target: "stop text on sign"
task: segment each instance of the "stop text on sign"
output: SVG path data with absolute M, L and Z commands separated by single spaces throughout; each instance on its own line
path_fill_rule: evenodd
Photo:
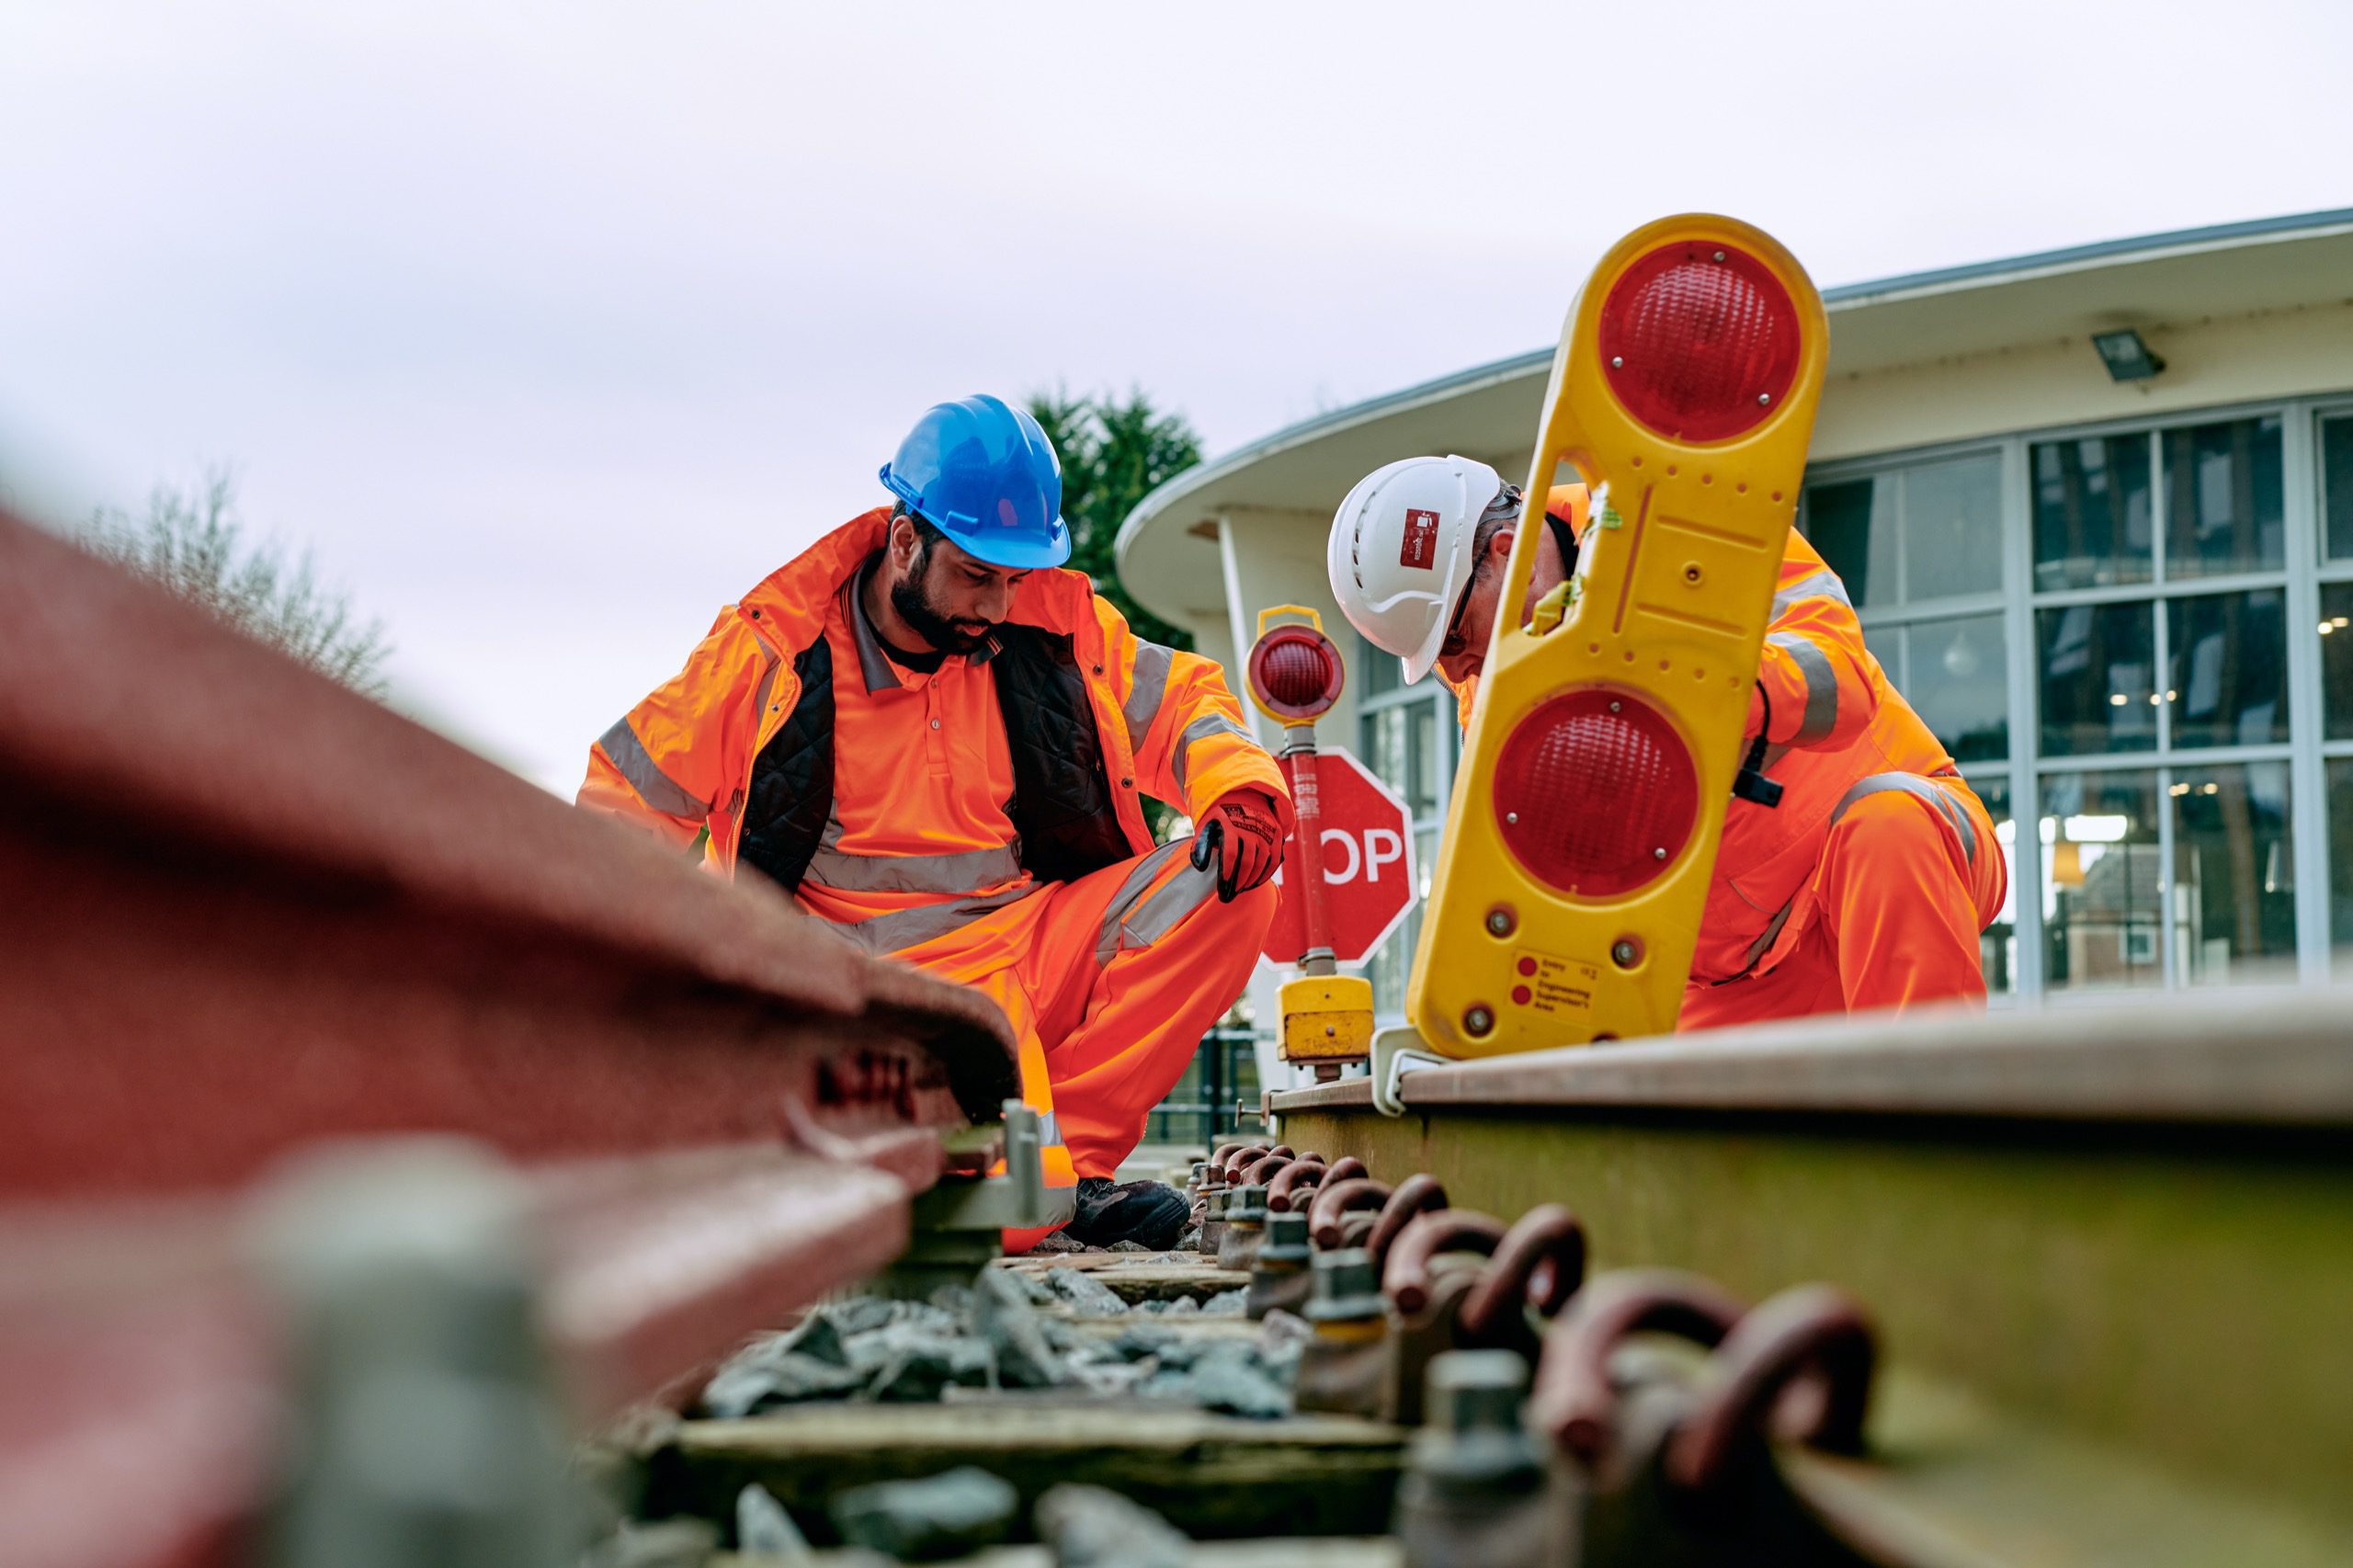
M 1400 797 L 1346 750 L 1333 749 L 1317 753 L 1314 789 L 1302 788 L 1289 755 L 1280 759 L 1300 810 L 1319 814 L 1324 924 L 1336 959 L 1342 963 L 1360 962 L 1400 926 L 1416 900 L 1418 886 L 1410 812 Z M 1276 879 L 1281 896 L 1263 952 L 1274 963 L 1295 963 L 1302 956 L 1304 921 L 1295 883 L 1301 860 L 1300 843 L 1287 844 L 1283 865 Z
M 1321 832 L 1324 885 L 1330 889 L 1353 882 L 1361 875 L 1368 883 L 1381 881 L 1384 868 L 1400 867 L 1399 877 L 1404 878 L 1407 839 L 1400 831 L 1383 827 L 1370 827 L 1358 835 L 1330 827 Z M 1279 869 L 1276 880 L 1280 882 L 1282 873 Z

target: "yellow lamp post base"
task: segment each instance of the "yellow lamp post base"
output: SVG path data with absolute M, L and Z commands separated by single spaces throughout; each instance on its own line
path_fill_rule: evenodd
M 1283 1024 L 1279 1054 L 1283 1061 L 1325 1066 L 1369 1059 L 1373 1030 L 1372 990 L 1370 982 L 1357 976 L 1302 976 L 1284 983 L 1279 994 Z

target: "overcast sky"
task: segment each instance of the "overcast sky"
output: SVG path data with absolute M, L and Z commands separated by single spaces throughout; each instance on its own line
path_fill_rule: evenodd
M 237 6 L 8 0 L 0 17 L 0 499 L 60 518 L 233 462 L 251 526 L 302 546 L 392 630 L 399 704 L 567 794 L 590 739 L 679 663 L 721 604 L 881 494 L 874 472 L 923 406 L 977 390 L 1142 388 L 1197 423 L 1213 454 L 1326 408 L 1548 342 L 1597 251 L 1638 222 L 1691 207 L 1729 210 L 1776 232 L 1825 285 L 2160 230 L 2353 204 L 2353 6 L 2337 0 L 2125 4 L 1733 4 L 860 6 L 354 3 Z

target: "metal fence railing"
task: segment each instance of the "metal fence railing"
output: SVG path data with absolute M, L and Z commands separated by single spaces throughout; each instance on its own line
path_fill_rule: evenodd
M 1203 1036 L 1190 1066 L 1147 1119 L 1147 1142 L 1212 1144 L 1239 1126 L 1237 1104 L 1245 1100 L 1255 1105 L 1260 1089 L 1255 1049 L 1258 1032 L 1247 1027 L 1220 1027 Z

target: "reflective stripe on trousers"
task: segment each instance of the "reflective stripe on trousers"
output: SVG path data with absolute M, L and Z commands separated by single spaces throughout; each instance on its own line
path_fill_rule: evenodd
M 1974 826 L 1961 803 L 1927 776 L 1899 772 L 1868 775 L 1850 786 L 1832 811 L 1827 825 L 1834 828 L 1857 801 L 1871 794 L 1891 791 L 1910 793 L 1932 805 L 1955 830 L 1970 866 L 1976 865 L 1977 841 Z M 1739 973 L 1708 983 L 1721 985 L 1746 979 L 1783 930 L 1804 890 L 1801 890 L 1777 911 L 1763 932 L 1744 952 L 1742 968 Z
M 1125 940 L 1141 947 L 1153 946 L 1216 892 L 1215 869 L 1196 869 L 1188 864 L 1155 891 L 1151 886 L 1173 858 L 1189 856 L 1195 841 L 1189 837 L 1165 844 L 1139 860 L 1104 909 L 1094 953 L 1098 965 L 1108 964 Z
M 1849 787 L 1829 816 L 1829 825 L 1835 827 L 1856 802 L 1869 795 L 1893 790 L 1910 793 L 1932 805 L 1953 828 L 1963 847 L 1967 861 L 1973 867 L 1978 858 L 1975 829 L 1961 803 L 1927 776 L 1900 772 L 1869 775 Z

